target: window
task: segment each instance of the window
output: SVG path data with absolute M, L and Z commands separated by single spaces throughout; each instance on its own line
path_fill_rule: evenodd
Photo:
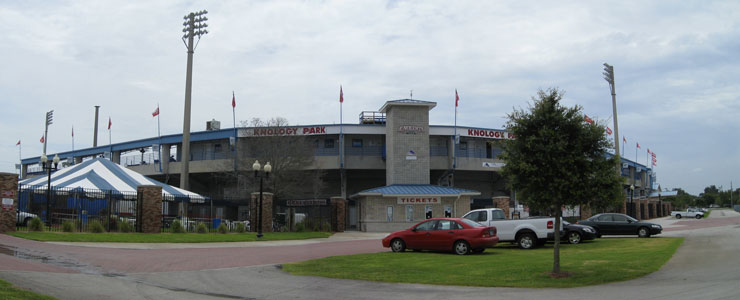
M 613 221 L 616 222 L 627 222 L 627 218 L 626 220 L 625 216 L 619 215 L 613 215 Z
M 493 211 L 492 212 L 492 220 L 500 219 L 501 220 L 505 219 L 505 215 L 503 211 L 501 210 L 495 210 Z
M 222 152 L 222 145 L 220 144 L 215 144 L 214 147 L 214 151 L 218 153 L 218 152 Z
M 601 222 L 611 222 L 612 220 L 612 215 L 602 215 L 598 217 L 598 221 Z
M 415 227 L 416 230 L 419 231 L 428 231 L 435 230 L 436 225 L 438 221 L 436 220 L 431 220 L 433 221 L 429 221 L 422 223 Z
M 459 145 L 459 150 L 463 151 L 467 151 L 468 147 L 467 142 L 460 142 Z
M 433 207 L 431 206 L 426 206 L 425 209 L 425 215 L 426 219 L 431 219 L 433 216 Z
M 493 151 L 491 143 L 486 142 L 486 158 L 493 158 Z
M 447 230 L 458 229 L 453 227 L 454 226 L 453 223 L 456 224 L 458 224 L 456 222 L 448 220 L 440 220 L 438 222 L 436 230 Z
M 409 222 L 413 221 L 413 205 L 407 205 L 406 208 L 406 221 Z
M 334 140 L 332 139 L 325 139 L 324 144 L 324 148 L 334 148 Z
M 352 139 L 352 147 L 358 148 L 362 148 L 363 146 L 363 140 L 361 139 Z
M 393 220 L 393 206 L 387 206 L 387 222 L 392 222 Z
M 487 211 L 476 211 L 478 212 L 473 212 L 464 217 L 465 218 L 476 222 L 487 221 Z

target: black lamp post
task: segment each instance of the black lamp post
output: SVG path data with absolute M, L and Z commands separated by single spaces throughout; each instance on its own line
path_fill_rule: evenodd
M 631 186 L 630 184 L 630 212 L 628 213 L 631 217 L 635 217 L 635 212 L 636 208 L 634 203 L 633 201 L 634 189 L 635 187 L 633 183 Z
M 42 153 L 41 159 L 42 169 L 47 171 L 48 176 L 47 181 L 47 200 L 46 215 L 48 226 L 51 227 L 51 215 L 50 211 L 51 191 L 51 175 L 52 171 L 56 171 L 58 168 L 59 158 L 57 154 L 53 159 L 53 167 L 51 163 L 48 163 L 48 159 L 46 155 Z
M 264 167 L 264 177 L 259 172 L 262 167 L 258 161 L 256 160 L 252 166 L 254 171 L 255 177 L 260 179 L 260 188 L 258 208 L 258 226 L 257 224 L 258 232 L 257 237 L 260 238 L 263 236 L 262 231 L 262 215 L 263 211 L 262 207 L 263 187 L 263 178 L 269 178 L 269 174 L 273 169 L 268 161 Z

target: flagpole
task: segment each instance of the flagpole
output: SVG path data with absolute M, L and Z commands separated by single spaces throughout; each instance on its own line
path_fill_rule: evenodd
M 161 112 L 159 110 L 159 102 L 157 105 L 157 112 L 158 110 L 157 119 L 158 144 L 159 164 L 159 172 L 162 172 L 162 154 L 161 152 L 162 148 L 161 141 L 160 122 L 160 116 Z
M 238 134 L 236 125 L 235 120 L 235 93 L 232 89 L 232 111 L 234 130 L 234 144 L 232 148 L 233 156 L 233 166 L 235 173 L 237 170 L 237 161 L 236 157 L 237 151 L 237 142 Z
M 343 163 L 344 157 L 343 152 L 344 154 L 343 141 L 343 94 L 342 87 L 340 84 L 340 144 L 340 169 L 343 169 Z
M 19 178 L 21 178 L 22 174 L 22 157 L 21 153 L 22 145 L 19 139 L 19 145 L 18 143 L 19 149 Z
M 74 145 L 74 129 L 72 125 L 72 149 L 73 153 L 75 151 L 74 148 L 75 150 Z M 74 154 L 73 155 L 74 157 Z
M 456 128 L 458 101 L 459 96 L 458 95 L 457 90 L 455 90 L 456 96 L 455 106 L 454 125 L 453 147 L 453 173 L 456 168 L 456 151 L 458 140 Z

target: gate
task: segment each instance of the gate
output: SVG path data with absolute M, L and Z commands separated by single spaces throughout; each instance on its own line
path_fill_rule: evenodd
M 327 198 L 322 198 L 318 199 L 281 199 L 273 202 L 273 230 L 277 232 L 282 231 L 289 231 L 292 224 L 288 224 L 290 213 L 291 209 L 296 217 L 292 223 L 295 225 L 302 224 L 303 228 L 308 231 L 331 231 L 331 211 L 330 200 Z

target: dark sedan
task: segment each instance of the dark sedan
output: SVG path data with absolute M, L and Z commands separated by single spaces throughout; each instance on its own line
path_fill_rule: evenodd
M 603 235 L 632 235 L 636 234 L 640 237 L 650 237 L 651 235 L 660 234 L 662 231 L 662 226 L 657 224 L 639 221 L 625 214 L 613 213 L 602 213 L 582 221 L 578 221 L 577 224 L 591 226 L 597 231 L 595 236 L 599 237 Z
M 563 220 L 563 229 L 561 232 L 561 240 L 566 241 L 571 244 L 578 244 L 586 240 L 592 240 L 596 238 L 596 231 L 593 227 L 585 225 L 573 224 L 567 221 Z
M 382 240 L 383 247 L 390 247 L 393 252 L 402 252 L 407 249 L 411 249 L 415 251 L 426 250 L 452 251 L 460 255 L 483 252 L 487 248 L 491 248 L 495 246 L 499 240 L 495 227 L 487 227 L 467 219 L 455 218 L 436 218 L 426 220 L 415 225 L 408 229 L 391 233 Z

